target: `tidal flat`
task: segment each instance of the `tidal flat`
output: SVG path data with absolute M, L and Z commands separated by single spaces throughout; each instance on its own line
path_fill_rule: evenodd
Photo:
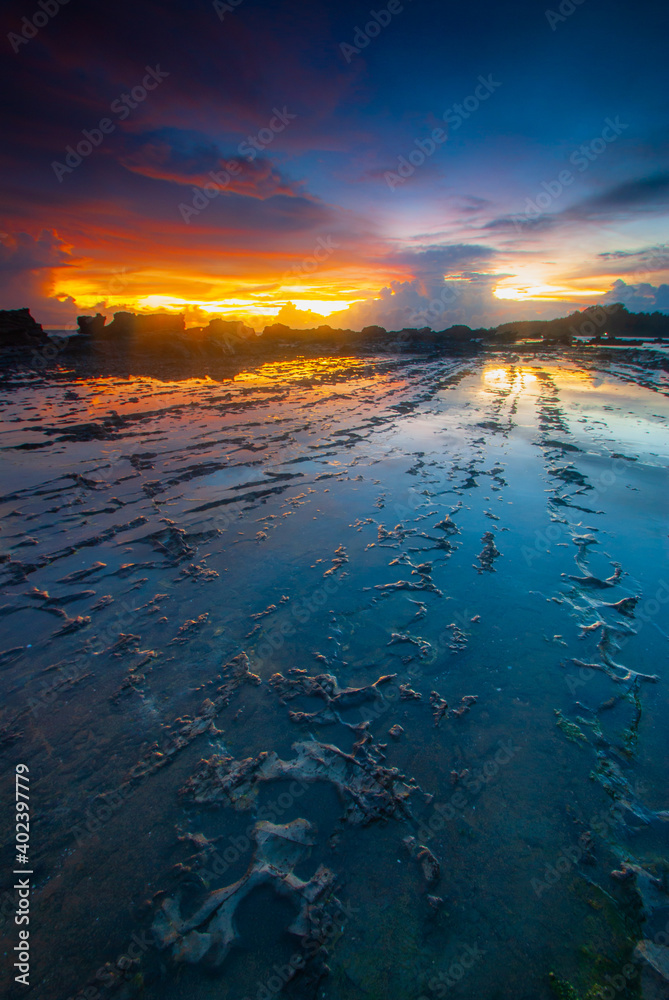
M 669 801 L 667 797 L 669 586 L 667 504 L 669 441 L 667 372 L 613 357 L 518 356 L 511 351 L 466 358 L 308 356 L 184 376 L 168 361 L 129 373 L 61 360 L 46 373 L 13 367 L 2 374 L 1 435 L 0 665 L 3 802 L 12 800 L 15 765 L 29 766 L 32 816 L 31 986 L 19 986 L 5 967 L 3 993 L 49 1000 L 267 1000 L 271 997 L 365 1000 L 666 998 L 669 990 Z M 16 943 L 12 812 L 2 816 L 1 944 L 8 954 Z

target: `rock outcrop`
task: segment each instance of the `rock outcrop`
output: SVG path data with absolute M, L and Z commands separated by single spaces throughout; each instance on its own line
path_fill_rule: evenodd
M 161 354 L 176 354 L 180 356 L 198 356 L 211 353 L 232 355 L 252 347 L 257 338 L 254 330 L 240 321 L 232 320 L 213 319 L 207 326 L 197 326 L 186 329 L 184 315 L 163 313 L 143 314 L 121 311 L 114 314 L 112 323 L 106 324 L 106 317 L 100 314 L 78 317 L 79 331 L 104 346 L 115 346 L 143 351 L 159 350 Z
M 106 317 L 99 313 L 94 316 L 87 316 L 83 315 L 77 317 L 77 321 L 80 333 L 89 336 L 99 336 L 103 334 L 105 329 Z
M 240 321 L 234 320 L 228 321 L 220 319 L 213 319 L 207 326 L 190 328 L 185 331 L 184 341 L 195 349 L 227 354 L 233 354 L 252 347 L 257 339 L 255 332 L 252 328 Z
M 48 343 L 48 338 L 41 325 L 34 320 L 28 308 L 12 310 L 0 310 L 0 348 L 9 347 L 38 346 Z

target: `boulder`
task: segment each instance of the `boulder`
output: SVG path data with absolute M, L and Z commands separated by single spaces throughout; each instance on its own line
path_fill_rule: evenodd
M 35 321 L 28 308 L 12 310 L 0 310 L 0 347 L 27 346 L 34 346 L 48 343 L 48 337 L 44 332 L 42 326 Z

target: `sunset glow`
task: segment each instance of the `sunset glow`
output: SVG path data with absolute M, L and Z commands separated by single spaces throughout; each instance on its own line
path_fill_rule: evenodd
M 415 0 L 5 0 L 0 208 L 0 747 L 7 807 L 1 811 L 0 994 L 14 1000 L 669 1000 L 668 879 L 669 664 L 667 660 L 669 435 L 669 145 L 667 141 L 667 1 L 575 0 L 459 3 Z
M 31 304 L 39 320 L 54 328 L 75 326 L 77 315 L 158 309 L 185 314 L 187 325 L 201 325 L 213 317 L 238 318 L 260 330 L 273 321 L 305 328 L 329 319 L 339 327 L 490 326 L 513 320 L 551 318 L 600 302 L 620 301 L 642 310 L 668 309 L 669 254 L 665 247 L 669 182 L 655 156 L 665 116 L 652 100 L 634 107 L 634 138 L 626 108 L 633 96 L 621 76 L 610 79 L 605 93 L 563 73 L 575 61 L 599 78 L 620 51 L 632 79 L 662 63 L 661 29 L 647 22 L 644 59 L 626 50 L 620 11 L 609 11 L 604 39 L 598 15 L 587 7 L 552 30 L 543 11 L 527 6 L 511 43 L 502 7 L 477 24 L 485 59 L 463 47 L 460 60 L 446 59 L 439 49 L 441 8 L 425 14 L 407 6 L 367 45 L 346 49 L 361 15 L 354 5 L 315 7 L 297 34 L 281 6 L 222 10 L 209 4 L 185 14 L 177 0 L 160 0 L 170 13 L 141 25 L 126 6 L 102 32 L 94 12 L 66 6 L 13 58 L 7 87 L 21 94 L 23 104 L 7 108 L 13 152 L 2 154 L 5 179 L 0 214 L 0 282 L 9 308 Z M 179 32 L 198 39 L 198 60 L 174 43 Z M 49 63 L 49 91 L 36 87 L 35 73 Z M 461 12 L 451 30 L 456 40 L 474 15 Z M 106 114 L 111 125 L 104 135 L 97 127 Z M 541 69 L 526 59 L 529 45 Z
M 582 297 L 592 297 L 605 295 L 606 289 L 587 289 L 562 287 L 545 284 L 526 287 L 510 287 L 500 286 L 495 289 L 494 294 L 496 298 L 518 301 L 534 300 L 539 301 L 553 301 L 558 302 L 563 301 L 572 302 Z
M 352 299 L 310 299 L 288 298 L 280 301 L 272 300 L 268 301 L 248 298 L 233 298 L 216 301 L 198 300 L 191 300 L 164 295 L 151 295 L 136 300 L 134 306 L 138 312 L 162 311 L 179 313 L 187 310 L 189 315 L 199 311 L 207 315 L 225 317 L 236 316 L 254 318 L 261 316 L 276 316 L 284 308 L 292 306 L 299 310 L 312 312 L 324 317 L 345 309 L 358 300 Z

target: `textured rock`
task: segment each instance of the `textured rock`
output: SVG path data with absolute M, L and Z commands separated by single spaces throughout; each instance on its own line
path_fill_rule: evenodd
M 635 952 L 636 957 L 642 959 L 650 965 L 662 977 L 669 982 L 669 947 L 654 942 L 643 938 L 636 947 Z
M 434 690 L 430 692 L 430 705 L 432 709 L 434 721 L 434 725 L 437 727 L 448 709 L 448 703 L 439 694 L 439 693 Z
M 381 687 L 395 679 L 396 675 L 383 675 L 372 684 L 357 688 L 352 687 L 340 688 L 335 675 L 328 673 L 309 676 L 302 668 L 292 668 L 287 671 L 288 676 L 278 673 L 273 674 L 269 679 L 268 684 L 277 694 L 282 704 L 299 696 L 314 697 L 324 700 L 326 706 L 321 710 L 312 712 L 296 711 L 289 711 L 289 718 L 293 723 L 332 724 L 338 722 L 350 728 L 356 728 L 339 717 L 340 710 L 354 708 L 366 703 L 383 701 Z
M 168 764 L 176 754 L 204 732 L 217 733 L 215 722 L 216 717 L 229 703 L 233 695 L 242 684 L 261 685 L 261 680 L 259 676 L 251 672 L 247 654 L 242 652 L 229 661 L 222 669 L 223 684 L 219 686 L 213 699 L 205 698 L 194 718 L 182 717 L 176 720 L 165 745 L 161 750 L 157 743 L 150 746 L 138 763 L 132 769 L 129 776 L 133 779 L 140 778 Z
M 481 541 L 484 543 L 482 551 L 477 555 L 480 565 L 476 568 L 480 574 L 482 571 L 494 572 L 494 560 L 501 555 L 495 544 L 494 536 L 491 532 L 487 531 L 483 535 Z
M 368 733 L 364 732 L 349 755 L 334 745 L 311 741 L 292 744 L 297 756 L 285 762 L 274 752 L 264 752 L 244 760 L 218 756 L 200 762 L 199 768 L 182 789 L 183 794 L 200 804 L 223 803 L 242 810 L 253 807 L 261 783 L 292 778 L 304 783 L 327 782 L 335 786 L 345 806 L 344 819 L 352 824 L 363 825 L 395 815 L 411 817 L 410 796 L 422 790 L 412 781 L 407 781 L 397 768 L 386 768 L 380 763 L 381 749 L 373 744 Z
M 423 876 L 426 882 L 430 884 L 435 883 L 440 879 L 440 866 L 439 862 L 433 853 L 424 845 L 419 844 L 414 836 L 409 836 L 403 839 L 403 843 L 412 858 L 416 860 L 420 865 Z
M 402 700 L 422 700 L 422 694 L 412 689 L 409 683 L 399 684 L 400 698 Z
M 277 825 L 264 821 L 255 824 L 254 835 L 257 846 L 253 859 L 245 875 L 233 884 L 211 892 L 189 917 L 182 915 L 183 893 L 163 899 L 152 925 L 156 945 L 162 950 L 169 948 L 174 962 L 199 963 L 220 967 L 238 936 L 234 914 L 242 901 L 255 887 L 269 883 L 278 895 L 289 898 L 298 905 L 298 913 L 288 930 L 303 941 L 316 940 L 318 901 L 330 891 L 336 876 L 322 865 L 307 882 L 294 875 L 293 868 L 305 858 L 314 842 L 311 825 L 303 818 L 284 825 Z

